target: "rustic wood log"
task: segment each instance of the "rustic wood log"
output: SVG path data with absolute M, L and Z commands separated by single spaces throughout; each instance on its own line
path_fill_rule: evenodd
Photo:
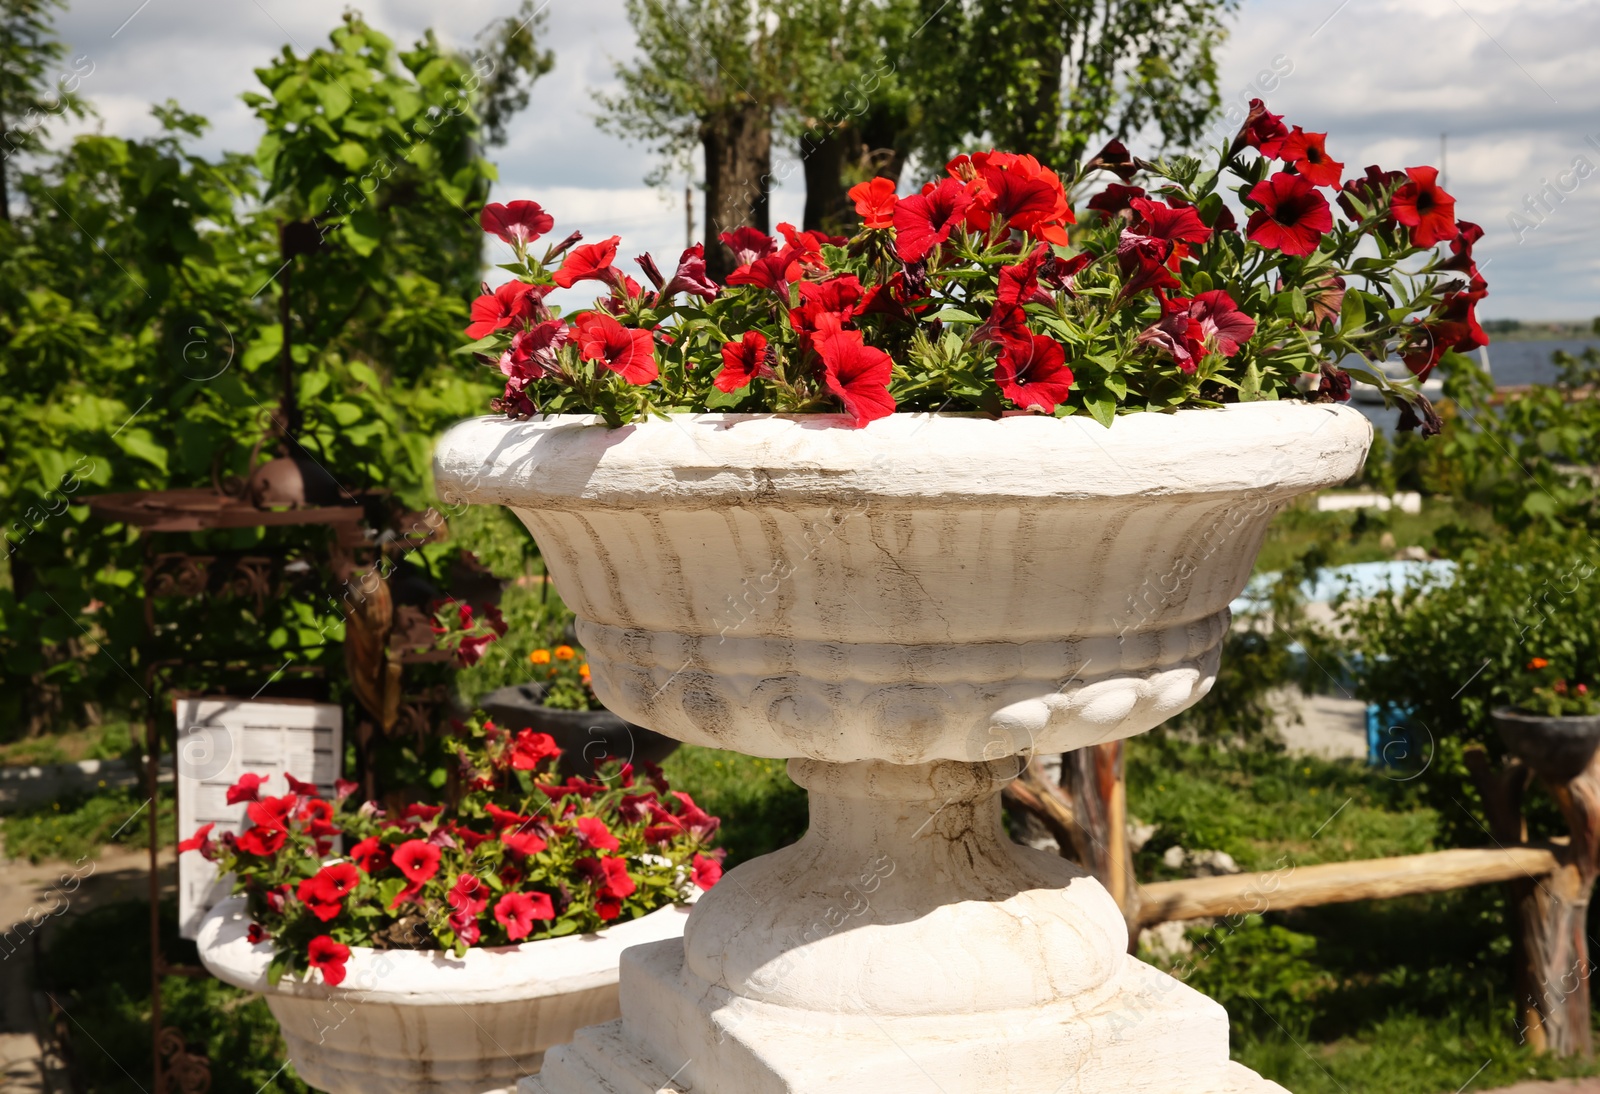
M 1062 856 L 1077 861 L 1075 818 L 1070 804 L 1059 787 L 1052 786 L 1035 759 L 1030 760 L 1014 779 L 1006 783 L 1002 789 L 1003 798 L 1008 806 L 1022 810 L 1037 819 L 1056 841 Z
M 1124 752 L 1124 742 L 1116 741 L 1076 750 L 1063 755 L 1061 783 L 1070 798 L 1074 822 L 1074 843 L 1077 861 L 1100 881 L 1121 907 L 1130 927 L 1130 947 L 1136 945 L 1139 895 L 1128 838 Z
M 1254 914 L 1294 908 L 1434 892 L 1517 878 L 1543 878 L 1560 868 L 1555 848 L 1525 846 L 1508 848 L 1457 849 L 1407 856 L 1286 868 L 1275 871 L 1155 883 L 1141 888 L 1139 926 L 1144 927 L 1167 921 Z

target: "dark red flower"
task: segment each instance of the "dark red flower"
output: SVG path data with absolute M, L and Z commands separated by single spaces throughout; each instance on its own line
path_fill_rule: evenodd
M 511 766 L 517 770 L 534 770 L 545 760 L 558 757 L 561 751 L 554 738 L 550 735 L 525 728 L 518 732 L 511 745 Z
M 733 251 L 738 266 L 748 266 L 760 259 L 776 252 L 777 248 L 776 240 L 755 228 L 747 226 L 742 226 L 731 232 L 720 233 L 719 239 Z
M 1129 297 L 1147 289 L 1159 290 L 1177 287 L 1179 283 L 1166 266 L 1174 248 L 1171 242 L 1124 229 L 1121 233 L 1117 251 L 1118 265 L 1124 279 L 1123 296 Z
M 597 362 L 605 368 L 621 375 L 629 383 L 642 385 L 655 380 L 658 374 L 651 331 L 625 327 L 613 317 L 600 312 L 587 312 L 576 317 L 577 338 L 582 359 Z
M 1138 197 L 1130 200 L 1130 206 L 1138 215 L 1132 230 L 1140 235 L 1177 242 L 1204 243 L 1212 237 L 1212 229 L 1206 226 L 1192 205 L 1176 208 L 1163 202 Z
M 730 393 L 746 386 L 756 377 L 771 377 L 774 373 L 767 362 L 768 340 L 758 331 L 748 331 L 738 341 L 726 343 L 720 351 L 724 363 L 713 383 L 721 391 Z
M 1361 201 L 1371 213 L 1377 207 L 1388 213 L 1388 197 L 1406 178 L 1404 173 L 1397 171 L 1386 171 L 1376 165 L 1368 165 L 1362 178 L 1353 178 L 1345 182 L 1337 199 L 1341 208 L 1350 219 L 1358 221 L 1362 219 L 1362 215 L 1353 203 L 1352 198 Z M 1392 222 L 1392 213 L 1384 219 Z
M 341 802 L 353 795 L 359 788 L 359 783 L 341 778 L 334 778 L 334 793 L 335 801 Z
M 552 920 L 555 914 L 553 904 L 548 893 L 536 892 L 510 892 L 501 897 L 494 907 L 494 918 L 506 929 L 508 940 L 517 941 L 531 933 L 534 922 Z
M 308 945 L 307 956 L 309 965 L 321 972 L 324 982 L 330 986 L 337 986 L 345 979 L 346 968 L 351 952 L 349 947 L 338 942 L 328 935 L 320 935 L 311 939 Z
M 455 909 L 447 916 L 447 923 L 460 942 L 469 947 L 477 944 L 481 938 L 481 929 L 476 914 L 464 909 Z
M 1409 228 L 1412 245 L 1419 247 L 1431 247 L 1442 241 L 1453 238 L 1459 233 L 1454 214 L 1455 199 L 1437 185 L 1437 169 L 1425 166 L 1405 169 L 1409 181 L 1397 189 L 1391 198 L 1390 211 L 1398 223 Z
M 404 808 L 401 814 L 403 818 L 415 818 L 421 821 L 426 822 L 433 820 L 443 812 L 443 806 L 418 803 L 409 803 Z
M 316 797 L 320 792 L 315 784 L 302 781 L 286 771 L 284 776 L 290 790 L 293 794 L 310 797 Z
M 484 808 L 490 817 L 493 825 L 496 830 L 509 827 L 516 827 L 527 823 L 532 819 L 512 811 L 503 809 L 490 802 L 485 804 Z
M 1034 156 L 992 151 L 973 155 L 972 160 L 982 184 L 976 196 L 978 216 L 969 215 L 969 223 L 980 229 L 988 229 L 990 216 L 999 215 L 1012 227 L 1053 243 L 1065 245 L 1068 241 L 1063 225 L 1075 222 L 1063 185 L 1054 171 L 1041 165 Z
M 921 261 L 935 248 L 947 241 L 953 229 L 961 223 L 974 199 L 967 187 L 955 179 L 947 178 L 936 183 L 927 183 L 920 193 L 899 200 L 894 211 L 895 249 L 902 261 L 909 263 Z
M 1315 252 L 1324 234 L 1332 229 L 1332 213 L 1327 201 L 1305 176 L 1279 172 L 1253 186 L 1248 199 L 1261 207 L 1250 214 L 1245 233 L 1251 240 L 1268 249 L 1279 250 L 1287 256 L 1304 256 Z
M 1477 270 L 1473 256 L 1473 247 L 1484 235 L 1483 227 L 1471 222 L 1457 221 L 1458 235 L 1450 241 L 1450 247 L 1453 257 L 1440 265 L 1440 268 L 1466 273 L 1471 277 L 1477 277 Z
M 1352 380 L 1348 372 L 1335 366 L 1328 362 L 1323 362 L 1321 368 L 1321 376 L 1318 389 L 1318 401 L 1346 402 L 1350 399 Z
M 257 825 L 248 829 L 237 837 L 236 846 L 247 853 L 264 857 L 274 854 L 283 847 L 287 837 L 286 831 L 280 827 L 270 827 Z
M 1293 130 L 1280 146 L 1279 155 L 1285 162 L 1292 164 L 1297 172 L 1315 185 L 1339 188 L 1344 163 L 1331 159 L 1325 148 L 1326 133 L 1308 133 L 1296 125 Z
M 684 292 L 711 301 L 721 289 L 709 276 L 707 271 L 703 245 L 696 243 L 681 253 L 678 266 L 672 277 L 661 290 L 660 300 L 669 300 L 678 292 Z
M 500 239 L 521 249 L 551 230 L 554 220 L 538 203 L 527 200 L 518 200 L 506 204 L 492 203 L 486 205 L 481 213 L 480 222 L 484 232 L 497 235 Z
M 1163 313 L 1158 321 L 1145 329 L 1135 340 L 1138 344 L 1156 347 L 1172 358 L 1182 372 L 1190 374 L 1195 372 L 1206 351 L 1205 342 L 1198 327 L 1189 314 L 1190 300 L 1183 298 L 1163 300 Z
M 721 864 L 714 858 L 696 853 L 692 859 L 691 879 L 696 886 L 703 890 L 708 890 L 716 885 L 720 881 L 723 872 Z
M 272 827 L 286 827 L 300 800 L 294 794 L 276 797 L 270 797 L 251 802 L 247 806 L 246 815 L 256 825 Z
M 454 910 L 476 916 L 487 907 L 491 896 L 488 884 L 472 873 L 461 873 L 447 894 L 447 902 Z
M 514 829 L 509 828 L 501 832 L 500 839 L 507 849 L 518 855 L 529 856 L 539 853 L 546 849 L 547 843 L 537 832 L 519 827 Z
M 473 302 L 470 313 L 472 321 L 464 331 L 469 339 L 480 339 L 496 330 L 535 318 L 545 290 L 537 286 L 517 280 L 510 280 L 490 292 L 485 285 L 485 293 Z
M 500 370 L 508 379 L 508 384 L 519 391 L 532 381 L 560 375 L 559 349 L 571 340 L 573 332 L 561 319 L 551 319 L 514 334 L 510 347 L 501 356 L 498 363 Z
M 1212 350 L 1226 357 L 1231 357 L 1254 335 L 1257 321 L 1240 310 L 1225 290 L 1213 290 L 1199 294 L 1188 302 L 1187 310 L 1191 321 L 1191 330 Z
M 349 863 L 337 863 L 322 868 L 317 874 L 300 882 L 297 891 L 298 897 L 316 917 L 325 922 L 337 917 L 342 909 L 342 901 L 355 887 L 359 881 L 359 873 L 356 867 Z
M 1400 413 L 1396 428 L 1403 433 L 1419 429 L 1424 437 L 1440 434 L 1442 427 L 1442 420 L 1434 409 L 1430 401 L 1424 396 L 1417 394 L 1401 401 Z M 1414 397 L 1415 403 L 1409 400 Z
M 252 922 L 248 925 L 247 932 L 247 941 L 252 945 L 256 945 L 268 940 L 270 937 L 265 930 L 259 923 Z
M 360 841 L 350 848 L 349 856 L 362 871 L 371 874 L 386 867 L 389 863 L 389 853 L 376 837 L 369 837 Z
M 237 782 L 228 788 L 226 795 L 226 803 L 231 805 L 258 800 L 260 787 L 267 779 L 263 776 L 251 773 L 247 773 L 240 776 Z
M 846 274 L 821 282 L 802 282 L 799 287 L 801 306 L 790 311 L 791 325 L 803 348 L 809 348 L 813 337 L 820 331 L 841 329 L 852 318 L 863 299 L 862 287 L 856 275 Z
M 874 230 L 892 228 L 895 208 L 898 200 L 894 180 L 882 177 L 875 177 L 851 187 L 848 193 L 865 228 Z
M 553 276 L 557 285 L 567 289 L 581 280 L 598 280 L 615 286 L 623 276 L 613 266 L 620 237 L 614 236 L 600 242 L 578 246 L 565 256 L 561 266 Z
M 1125 183 L 1129 182 L 1144 165 L 1133 157 L 1121 141 L 1113 139 L 1085 163 L 1085 171 L 1096 169 L 1107 171 L 1116 175 Z
M 709 840 L 720 825 L 720 819 L 707 813 L 697 805 L 689 794 L 679 791 L 671 791 L 672 796 L 679 801 L 679 814 L 687 831 L 703 842 Z
M 1132 199 L 1145 196 L 1143 187 L 1113 183 L 1107 186 L 1105 190 L 1088 200 L 1087 208 L 1100 212 L 1109 218 L 1129 208 Z
M 893 412 L 896 404 L 888 389 L 892 373 L 892 359 L 882 350 L 865 345 L 862 332 L 853 330 L 838 330 L 821 334 L 815 339 L 814 346 L 823 363 L 825 384 L 841 401 L 857 427 Z
M 1040 270 L 1040 280 L 1051 287 L 1054 291 L 1070 293 L 1074 292 L 1074 281 L 1076 274 L 1089 265 L 1095 257 L 1087 253 L 1081 253 L 1065 259 L 1053 256 L 1044 263 Z
M 437 872 L 441 855 L 440 849 L 427 841 L 413 838 L 401 844 L 392 852 L 392 862 L 411 883 L 419 885 L 431 879 Z
M 1050 414 L 1069 397 L 1074 375 L 1065 363 L 1064 349 L 1054 338 L 1031 334 L 1024 339 L 1004 339 L 996 365 L 996 382 L 1006 397 L 1023 409 L 1035 408 Z
M 1424 381 L 1444 353 L 1451 350 L 1464 353 L 1489 343 L 1488 338 L 1476 318 L 1476 305 L 1488 294 L 1487 283 L 1480 277 L 1474 277 L 1466 290 L 1446 293 L 1425 321 L 1413 327 L 1409 343 L 1401 355 L 1410 370 Z
M 1249 113 L 1230 149 L 1230 156 L 1236 155 L 1247 146 L 1256 147 L 1265 157 L 1276 158 L 1279 154 L 1283 141 L 1289 134 L 1282 121 L 1282 116 L 1269 113 L 1260 99 L 1252 99 L 1249 103 Z

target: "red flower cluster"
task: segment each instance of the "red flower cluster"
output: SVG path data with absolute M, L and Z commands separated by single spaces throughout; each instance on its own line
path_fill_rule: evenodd
M 464 947 L 522 942 L 550 931 L 592 930 L 687 894 L 691 885 L 709 889 L 721 877 L 720 853 L 704 850 L 720 823 L 682 793 L 671 791 L 659 769 L 647 764 L 642 783 L 630 764 L 604 766 L 594 779 L 555 777 L 560 751 L 551 737 L 525 729 L 511 734 L 487 722 L 461 731 L 482 743 L 455 742 L 469 792 L 459 810 L 414 802 L 391 814 L 370 802 L 353 812 L 336 813 L 355 787 L 341 780 L 334 803 L 317 796 L 317 787 L 290 777 L 288 795 L 264 797 L 264 777 L 245 774 L 229 791 L 230 801 L 244 805 L 252 825 L 239 837 L 212 838 L 213 825 L 206 825 L 180 844 L 180 851 L 198 851 L 237 877 L 253 914 L 247 936 L 252 943 L 268 943 L 287 957 L 289 968 L 318 970 L 329 986 L 343 982 L 353 946 L 373 943 Z M 344 858 L 331 858 L 330 838 L 340 833 L 357 838 Z M 522 790 L 531 775 L 532 795 Z

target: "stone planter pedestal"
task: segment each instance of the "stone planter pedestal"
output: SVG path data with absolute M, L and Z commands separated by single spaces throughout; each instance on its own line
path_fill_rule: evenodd
M 564 600 L 574 608 L 600 699 L 620 716 L 683 741 L 790 760 L 790 774 L 810 792 L 811 828 L 798 844 L 736 868 L 694 908 L 683 939 L 632 948 L 621 959 L 622 1020 L 580 1031 L 572 1044 L 552 1051 L 527 1094 L 813 1094 L 906 1094 L 931 1090 L 1018 1094 L 1250 1094 L 1281 1089 L 1229 1062 L 1224 1008 L 1127 955 L 1126 925 L 1100 884 L 1065 860 L 1011 843 L 1001 826 L 999 792 L 1024 757 L 1140 734 L 1201 698 L 1213 683 L 1232 598 L 1243 588 L 1271 516 L 1294 495 L 1347 480 L 1362 464 L 1371 426 L 1348 407 L 1266 403 L 1119 419 L 1111 430 L 1072 418 L 895 415 L 857 431 L 818 417 L 686 415 L 609 431 L 587 417 L 468 421 L 440 441 L 436 479 L 446 500 L 510 505 L 534 532 Z

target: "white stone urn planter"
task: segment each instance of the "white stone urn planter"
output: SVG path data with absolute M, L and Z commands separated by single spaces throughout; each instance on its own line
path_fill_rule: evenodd
M 618 1014 L 618 957 L 626 947 L 681 938 L 689 908 L 672 904 L 598 934 L 566 936 L 507 947 L 469 949 L 461 959 L 436 951 L 353 949 L 344 982 L 336 987 L 290 977 L 268 986 L 271 943 L 250 944 L 245 935 L 250 920 L 242 897 L 230 897 L 211 910 L 202 922 L 197 941 L 202 962 L 220 980 L 264 995 L 285 1037 L 289 1057 L 302 1081 L 327 1094 L 472 1094 L 510 1090 L 518 1080 L 537 1073 L 547 1049 L 570 1040 L 578 1028 L 615 1019 Z
M 1213 683 L 1232 599 L 1243 589 L 1271 516 L 1294 495 L 1345 481 L 1360 468 L 1372 431 L 1365 418 L 1345 406 L 1258 403 L 1119 418 L 1109 431 L 1088 420 L 896 414 L 854 430 L 826 416 L 678 415 L 611 430 L 587 416 L 466 421 L 439 441 L 435 478 L 446 500 L 509 505 L 533 531 L 587 650 L 599 698 L 622 717 L 683 741 L 790 760 L 789 773 L 810 792 L 811 828 L 798 844 L 737 867 L 693 909 L 684 938 L 631 949 L 622 956 L 622 1020 L 583 1030 L 522 1087 L 536 1094 L 729 1094 L 975 1092 L 990 1094 L 1239 1094 L 1280 1089 L 1229 1062 L 1224 1008 L 1128 955 L 1126 924 L 1100 884 L 1063 859 L 1011 843 L 1002 830 L 999 793 L 1021 754 L 1058 752 L 1141 733 L 1200 699 Z

